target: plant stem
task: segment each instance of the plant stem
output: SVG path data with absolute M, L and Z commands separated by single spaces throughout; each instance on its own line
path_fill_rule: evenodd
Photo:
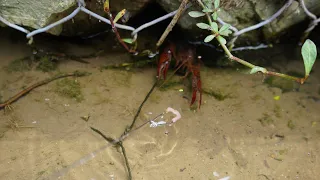
M 239 63 L 252 69 L 256 67 L 258 67 L 257 66 L 248 62 L 233 55 L 230 51 L 226 46 L 221 40 L 217 38 L 218 41 L 221 46 L 230 60 L 233 60 L 238 62 Z M 295 77 L 280 73 L 270 71 L 266 70 L 265 72 L 261 72 L 268 75 L 271 75 L 280 77 L 298 82 L 298 83 L 303 84 L 307 77 L 303 78 L 299 78 Z M 210 26 L 212 26 L 212 24 L 213 22 L 209 13 L 206 13 L 207 18 Z M 203 4 L 201 0 L 197 0 L 198 4 L 200 5 L 202 9 L 204 9 L 206 8 L 204 4 Z M 213 35 L 219 34 L 219 32 L 217 32 L 212 29 L 211 31 Z
M 111 24 L 113 30 L 116 35 L 117 38 L 121 45 L 130 53 L 135 53 L 135 51 L 134 50 L 130 50 L 129 48 L 121 38 L 119 33 L 114 23 L 112 14 L 111 13 L 109 9 L 107 8 L 104 9 L 104 10 L 107 14 Z
M 229 50 L 224 44 L 220 43 L 222 47 L 225 51 L 226 55 L 227 54 L 229 59 L 236 61 L 239 63 L 252 69 L 257 66 L 254 66 L 256 65 L 250 63 L 235 56 L 233 56 Z M 305 79 L 295 77 L 280 73 L 269 71 L 267 70 L 264 74 L 276 76 L 291 80 L 295 81 L 301 84 L 303 84 L 304 80 Z
M 305 80 L 305 78 L 299 78 L 292 76 L 290 76 L 285 74 L 269 71 L 268 71 L 264 74 L 276 76 L 291 80 L 295 81 L 301 84 L 303 84 Z

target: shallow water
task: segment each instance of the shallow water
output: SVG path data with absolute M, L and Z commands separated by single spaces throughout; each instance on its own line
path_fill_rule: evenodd
M 211 96 L 203 94 L 203 103 L 199 111 L 189 110 L 189 100 L 182 96 L 190 97 L 190 91 L 187 85 L 183 83 L 167 91 L 160 91 L 157 87 L 142 110 L 136 124 L 139 125 L 161 113 L 169 106 L 181 112 L 182 118 L 173 125 L 152 128 L 147 125 L 127 137 L 123 143 L 125 147 L 131 168 L 133 179 L 210 179 L 214 180 L 229 176 L 232 179 L 315 179 L 319 178 L 320 134 L 319 89 L 320 63 L 316 62 L 313 73 L 307 84 L 300 86 L 299 90 L 283 93 L 281 89 L 264 84 L 262 75 L 249 75 L 233 69 L 222 69 L 203 67 L 201 74 L 204 88 L 230 94 L 230 98 L 220 101 Z M 126 126 L 130 124 L 136 111 L 155 81 L 156 68 L 146 68 L 130 70 L 100 70 L 101 65 L 131 61 L 128 55 L 114 52 L 96 58 L 86 59 L 90 65 L 72 61 L 60 61 L 58 69 L 62 72 L 71 72 L 75 70 L 83 70 L 93 73 L 88 77 L 70 78 L 80 83 L 84 99 L 81 103 L 61 96 L 54 92 L 55 82 L 39 87 L 13 104 L 15 117 L 19 119 L 22 126 L 32 126 L 33 128 L 21 127 L 17 129 L 7 128 L 11 115 L 0 115 L 0 179 L 68 179 L 66 180 L 128 179 L 124 159 L 119 149 L 109 146 L 104 139 L 89 128 L 93 126 L 112 138 L 119 138 Z M 28 50 L 24 42 L 14 42 L 2 35 L 0 54 L 0 93 L 4 101 L 26 87 L 56 73 L 43 73 L 33 69 L 29 71 L 9 73 L 4 69 L 11 61 L 28 55 Z M 77 54 L 84 54 L 95 49 L 87 47 L 55 44 L 60 48 L 69 50 Z M 304 70 L 301 58 L 287 63 L 285 70 Z M 282 62 L 274 62 L 274 66 L 283 67 Z M 80 117 L 89 115 L 90 119 L 86 122 Z M 169 121 L 172 116 L 166 115 L 163 119 Z M 279 96 L 280 100 L 275 100 L 274 96 Z

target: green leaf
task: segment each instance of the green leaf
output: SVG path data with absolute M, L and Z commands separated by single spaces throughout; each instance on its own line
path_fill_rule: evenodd
M 219 8 L 220 4 L 220 0 L 215 0 L 214 3 L 214 5 L 215 9 Z
M 225 45 L 226 43 L 226 39 L 221 36 L 217 36 L 217 40 L 221 43 Z
M 256 66 L 255 67 L 251 69 L 250 74 L 253 74 L 259 72 L 266 73 L 267 71 L 268 70 L 262 67 Z
M 129 38 L 126 38 L 122 39 L 123 41 L 129 44 L 132 44 L 134 42 L 133 39 Z
M 211 26 L 212 30 L 215 30 L 213 31 L 218 32 L 218 24 L 216 22 L 212 22 Z
M 220 34 L 224 31 L 228 30 L 229 29 L 231 25 L 229 24 L 225 24 L 220 28 L 219 32 Z
M 202 10 L 202 12 L 207 13 L 212 13 L 213 11 L 213 10 L 206 8 Z
M 208 35 L 204 40 L 204 42 L 208 43 L 208 42 L 212 41 L 215 37 L 215 35 Z
M 200 17 L 205 16 L 205 13 L 197 11 L 191 11 L 187 14 L 190 14 L 188 15 L 194 18 L 196 18 Z
M 227 36 L 232 33 L 232 31 L 228 29 L 229 30 L 226 30 L 220 33 L 220 35 Z
M 209 25 L 205 23 L 197 23 L 196 25 L 201 29 L 205 29 L 209 30 L 210 29 L 210 25 Z
M 217 21 L 218 16 L 217 12 L 215 12 L 212 14 L 212 18 L 216 21 Z
M 213 4 L 213 0 L 202 0 L 202 1 L 207 8 L 209 9 L 213 9 L 213 5 L 211 4 Z
M 303 45 L 301 51 L 301 55 L 302 53 L 305 69 L 305 77 L 308 77 L 310 73 L 317 56 L 317 50 L 316 46 L 311 40 L 307 39 Z
M 109 10 L 109 3 L 110 5 L 109 0 L 106 0 L 104 4 L 104 10 Z
M 124 9 L 120 11 L 116 16 L 113 21 L 115 23 L 122 17 L 124 17 L 122 16 L 126 13 L 126 9 Z

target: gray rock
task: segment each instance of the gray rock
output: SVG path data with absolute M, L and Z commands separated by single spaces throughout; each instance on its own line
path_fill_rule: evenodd
M 228 23 L 234 26 L 239 30 L 256 24 L 269 18 L 283 6 L 287 1 L 285 0 L 280 1 L 268 0 L 221 0 L 221 10 L 219 13 L 219 17 Z M 284 13 L 271 23 L 265 26 L 260 29 L 246 33 L 241 35 L 238 41 L 260 41 L 263 35 L 266 41 L 279 36 L 286 32 L 287 29 L 300 22 L 306 19 L 307 17 L 303 10 L 299 5 L 298 1 L 294 1 L 288 9 Z M 207 35 L 207 33 L 203 31 L 195 30 L 196 26 L 194 25 L 198 22 L 206 22 L 206 19 L 196 18 L 198 19 L 190 18 L 186 12 L 182 17 L 180 21 L 178 22 L 181 27 L 188 30 L 196 31 L 201 34 L 200 39 Z M 166 11 L 170 12 L 178 8 L 180 4 L 181 0 L 156 0 Z M 320 15 L 320 0 L 305 0 L 305 4 L 309 10 L 317 15 Z M 194 2 L 192 7 L 186 11 L 194 10 L 201 10 L 198 5 Z
M 0 0 L 0 16 L 13 23 L 19 25 L 29 28 L 36 29 L 43 27 L 56 21 L 70 14 L 77 6 L 77 0 L 71 0 Z M 284 0 L 221 0 L 221 10 L 218 15 L 226 22 L 240 29 L 256 24 L 270 17 L 284 5 L 288 1 Z M 246 42 L 244 41 L 257 42 L 263 40 L 269 40 L 277 38 L 285 33 L 289 28 L 308 18 L 297 1 L 297 0 L 292 3 L 292 4 L 281 16 L 271 23 L 257 30 L 242 34 L 237 42 Z M 87 34 L 96 32 L 108 26 L 104 23 L 101 23 L 96 19 L 82 12 L 80 12 L 74 19 L 49 30 L 48 33 L 56 35 L 64 35 L 71 36 Z M 121 0 L 116 1 L 111 1 L 110 6 L 111 10 L 114 15 L 118 12 L 125 8 L 133 16 L 142 10 L 151 0 Z M 179 25 L 184 29 L 192 32 L 193 36 L 201 40 L 209 33 L 199 29 L 194 25 L 198 22 L 206 22 L 205 18 L 190 18 L 186 12 L 179 21 Z M 102 16 L 107 16 L 103 9 L 104 0 L 86 0 L 86 8 Z M 167 12 L 171 12 L 175 10 L 179 7 L 181 0 L 156 0 Z M 305 4 L 310 11 L 320 16 L 320 0 L 305 0 Z M 200 10 L 197 4 L 193 3 L 194 5 L 186 11 Z
M 15 24 L 36 29 L 43 27 L 47 25 L 60 19 L 64 15 L 66 10 L 76 5 L 76 2 L 73 0 L 54 0 L 56 1 L 48 0 L 22 0 L 24 1 L 16 0 L 0 0 L 1 7 L 0 16 L 1 16 L 8 21 Z M 51 29 L 49 33 L 56 34 L 60 34 L 62 31 L 62 26 L 58 26 Z
M 53 23 L 70 14 L 77 6 L 77 0 L 22 0 L 0 0 L 0 16 L 12 23 L 26 27 L 34 29 L 38 29 L 44 27 L 49 24 Z M 106 24 L 100 22 L 96 19 L 91 17 L 85 13 L 81 12 L 76 15 L 72 21 L 69 21 L 63 24 L 50 29 L 49 33 L 56 35 L 63 35 L 72 36 L 87 33 L 93 32 L 98 29 L 102 27 L 106 27 Z M 123 9 L 127 9 L 130 13 L 130 14 L 134 15 L 140 11 L 144 6 L 152 0 L 123 0 L 121 1 L 111 1 L 110 6 L 111 12 L 115 15 Z M 86 1 L 86 8 L 102 16 L 106 17 L 106 14 L 103 10 L 103 6 L 104 0 L 92 0 L 90 1 Z

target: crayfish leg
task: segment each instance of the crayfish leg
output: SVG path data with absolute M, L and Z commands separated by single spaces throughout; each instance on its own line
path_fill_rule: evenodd
M 191 107 L 193 105 L 196 99 L 197 93 L 197 92 L 195 89 L 192 93 L 192 99 L 190 105 Z
M 200 93 L 199 104 L 199 110 L 202 103 L 202 92 L 200 90 L 199 95 Z

